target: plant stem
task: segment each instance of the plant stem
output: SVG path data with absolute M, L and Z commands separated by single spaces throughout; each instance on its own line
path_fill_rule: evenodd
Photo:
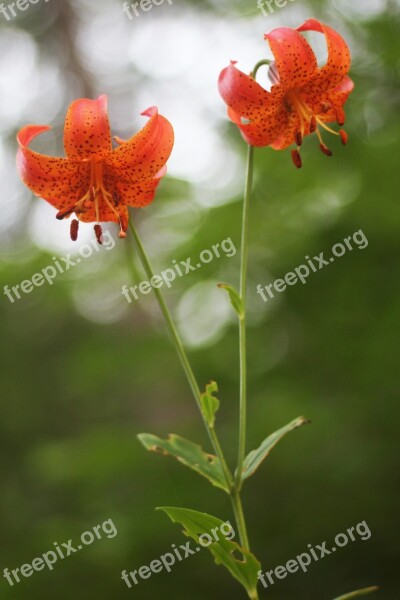
M 225 477 L 228 489 L 232 490 L 232 476 L 227 464 L 214 428 L 210 427 L 202 411 L 201 404 L 201 392 L 191 366 L 178 332 L 162 293 L 159 288 L 153 288 L 155 296 L 166 322 L 168 329 L 184 370 L 197 405 L 199 409 L 206 429 L 213 447 L 215 453 L 220 460 Z M 139 257 L 147 277 L 150 281 L 154 275 L 148 258 L 136 229 L 131 218 L 130 223 L 130 229 L 134 238 L 138 251 Z
M 235 486 L 237 491 L 240 491 L 242 484 L 242 474 L 246 448 L 246 426 L 247 404 L 247 369 L 246 346 L 246 302 L 247 280 L 248 246 L 250 200 L 253 178 L 253 167 L 254 147 L 249 145 L 248 147 L 246 181 L 244 194 L 241 245 L 240 291 L 240 295 L 243 311 L 239 321 L 240 366 L 240 405 L 239 438 L 238 464 L 237 468 Z

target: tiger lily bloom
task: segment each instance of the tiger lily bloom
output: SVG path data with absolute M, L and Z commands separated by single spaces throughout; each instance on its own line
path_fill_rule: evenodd
M 168 120 L 158 114 L 157 107 L 151 107 L 141 114 L 150 118 L 145 126 L 135 135 L 126 141 L 115 136 L 119 148 L 113 149 L 107 110 L 107 97 L 103 95 L 95 100 L 80 99 L 73 102 L 67 112 L 64 129 L 64 143 L 66 158 L 50 157 L 35 152 L 29 148 L 30 142 L 38 135 L 50 129 L 49 126 L 28 125 L 20 130 L 17 136 L 19 147 L 17 155 L 17 167 L 20 177 L 29 189 L 58 209 L 56 219 L 63 219 L 75 213 L 77 219 L 72 220 L 70 233 L 72 241 L 77 239 L 79 222 L 93 222 L 97 241 L 101 243 L 102 230 L 100 222 L 119 222 L 121 238 L 125 238 L 129 219 L 128 206 L 143 207 L 153 200 L 157 186 L 166 171 L 166 163 L 172 151 L 174 136 L 172 127 Z
M 234 62 L 222 71 L 219 78 L 219 92 L 228 106 L 228 115 L 241 131 L 243 137 L 249 145 L 261 147 L 269 146 L 276 150 L 282 150 L 295 143 L 296 149 L 292 150 L 292 160 L 299 169 L 302 165 L 300 150 L 304 137 L 315 132 L 318 138 L 321 151 L 330 157 L 332 153 L 323 141 L 321 130 L 323 129 L 340 137 L 344 146 L 349 138 L 344 130 L 336 131 L 326 124 L 336 122 L 341 128 L 345 122 L 345 115 L 343 107 L 354 86 L 353 82 L 347 75 L 350 69 L 351 57 L 349 49 L 343 38 L 332 28 L 314 19 L 310 19 L 296 29 L 280 27 L 265 35 L 275 59 L 269 69 L 269 77 L 273 85 L 270 91 L 265 90 L 252 76 L 247 75 L 236 68 Z M 315 31 L 325 35 L 328 49 L 328 59 L 324 66 L 318 68 L 317 59 L 312 49 L 300 32 Z

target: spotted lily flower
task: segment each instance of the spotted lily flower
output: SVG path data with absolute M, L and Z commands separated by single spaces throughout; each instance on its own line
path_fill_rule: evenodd
M 107 110 L 107 98 L 104 94 L 96 100 L 82 99 L 74 101 L 68 109 L 64 129 L 64 143 L 66 158 L 50 157 L 35 152 L 29 148 L 30 142 L 38 135 L 50 129 L 49 126 L 28 125 L 20 130 L 17 136 L 19 147 L 17 155 L 17 167 L 20 177 L 28 188 L 58 209 L 57 219 L 64 219 L 74 213 L 78 217 L 71 222 L 71 239 L 77 240 L 79 221 L 96 223 L 94 227 L 97 240 L 100 244 L 102 232 L 100 222 L 119 222 L 121 238 L 126 237 L 129 217 L 128 206 L 143 207 L 153 200 L 157 186 L 166 171 L 166 163 L 172 150 L 174 139 L 173 127 L 163 116 L 159 115 L 156 107 L 149 108 L 141 114 L 150 118 L 145 126 L 127 141 L 114 137 L 119 148 L 113 149 Z
M 347 143 L 348 136 L 344 130 L 336 131 L 326 124 L 336 122 L 341 128 L 346 121 L 343 106 L 354 87 L 352 80 L 347 76 L 351 62 L 350 51 L 345 41 L 334 29 L 314 19 L 310 19 L 296 29 L 285 27 L 278 28 L 265 35 L 275 59 L 268 70 L 272 85 L 270 92 L 266 90 L 251 77 L 237 69 L 234 62 L 222 71 L 219 78 L 219 92 L 228 106 L 228 116 L 237 125 L 248 144 L 261 147 L 268 146 L 280 151 L 295 143 L 296 149 L 292 150 L 292 160 L 299 169 L 302 165 L 300 149 L 304 137 L 315 132 L 319 141 L 320 148 L 326 155 L 331 156 L 331 152 L 324 142 L 321 133 L 322 129 L 339 136 L 343 144 Z M 325 34 L 328 50 L 328 59 L 324 66 L 318 68 L 317 59 L 311 47 L 299 32 L 314 31 Z

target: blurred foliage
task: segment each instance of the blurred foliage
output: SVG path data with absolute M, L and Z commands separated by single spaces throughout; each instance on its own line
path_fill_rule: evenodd
M 295 25 L 311 13 L 348 33 L 354 53 L 352 75 L 357 87 L 347 106 L 349 145 L 345 150 L 333 141 L 334 158 L 326 159 L 312 139 L 305 140 L 302 171 L 295 171 L 286 152 L 256 151 L 256 177 L 251 219 L 249 369 L 249 451 L 268 435 L 302 413 L 313 422 L 284 439 L 244 488 L 252 548 L 268 570 L 365 519 L 372 532 L 371 540 L 354 542 L 309 569 L 286 578 L 260 597 L 327 600 L 349 590 L 375 584 L 383 586 L 378 598 L 397 598 L 398 541 L 395 534 L 399 486 L 396 460 L 398 385 L 399 266 L 398 141 L 400 132 L 398 35 L 399 14 L 397 1 L 296 1 L 265 19 L 252 2 L 213 0 L 164 6 L 131 23 L 122 13 L 121 2 L 57 0 L 36 5 L 10 23 L 0 18 L 2 171 L 1 285 L 15 285 L 72 250 L 51 209 L 38 217 L 39 200 L 32 200 L 14 174 L 15 132 L 28 121 L 56 123 L 53 150 L 58 149 L 63 115 L 69 102 L 76 96 L 108 92 L 118 135 L 126 136 L 135 109 L 137 115 L 146 103 L 162 103 L 165 94 L 195 110 L 197 97 L 204 100 L 201 74 L 211 67 L 216 74 L 231 57 L 245 55 L 247 35 L 258 31 L 260 52 L 266 51 L 260 33 L 276 25 Z M 77 554 L 11 587 L 1 578 L 1 597 L 9 600 L 141 598 L 243 599 L 241 588 L 204 553 L 177 565 L 171 573 L 161 572 L 130 591 L 120 579 L 121 570 L 134 571 L 185 540 L 153 507 L 175 505 L 205 511 L 224 520 L 232 518 L 225 495 L 173 461 L 145 452 L 135 436 L 145 430 L 165 438 L 169 432 L 184 436 L 210 449 L 194 404 L 153 299 L 146 295 L 128 305 L 120 292 L 121 286 L 145 279 L 139 267 L 126 260 L 132 252 L 129 239 L 82 262 L 81 266 L 13 303 L 1 295 L 1 450 L 1 568 L 13 569 L 90 528 L 112 517 L 119 533 L 115 538 L 100 540 Z M 228 237 L 240 248 L 241 180 L 246 147 L 226 117 L 215 87 L 208 90 L 220 112 L 197 114 L 222 142 L 209 150 L 219 172 L 192 172 L 185 182 L 177 166 L 163 183 L 155 203 L 136 216 L 157 272 Z M 238 398 L 237 328 L 226 292 L 215 287 L 220 281 L 238 286 L 238 256 L 220 258 L 176 281 L 166 297 L 191 345 L 190 356 L 202 387 L 211 379 L 218 382 L 221 405 L 216 421 L 231 464 L 236 458 Z M 303 262 L 305 256 L 317 255 L 361 228 L 368 238 L 368 248 L 353 251 L 265 304 L 256 293 L 256 283 L 268 284 Z M 192 40 L 203 48 L 204 60 L 188 66 L 195 75 L 190 87 L 172 71 L 163 82 L 154 78 L 154 61 L 170 55 L 163 38 L 183 16 L 188 32 L 176 61 L 184 61 Z M 221 63 L 215 63 L 215 31 L 227 36 L 242 32 Z M 202 129 L 189 129 L 190 151 L 204 161 L 209 151 L 201 145 Z M 142 53 L 142 71 L 135 62 L 138 43 L 153 45 L 153 53 Z M 223 165 L 232 171 L 223 194 Z M 134 46 L 117 46 L 113 34 Z M 189 312 L 195 317 L 192 325 L 182 322 Z M 58 247 L 54 240 L 61 230 L 63 242 Z M 48 142 L 37 147 L 48 153 Z

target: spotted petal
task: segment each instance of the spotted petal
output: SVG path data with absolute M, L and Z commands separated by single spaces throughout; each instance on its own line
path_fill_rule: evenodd
M 218 85 L 220 94 L 230 109 L 239 115 L 253 122 L 260 120 L 266 115 L 275 113 L 277 109 L 277 100 L 274 95 L 268 92 L 250 76 L 236 68 L 232 61 L 231 65 L 224 69 L 219 76 Z
M 160 115 L 156 107 L 151 107 L 141 114 L 151 117 L 143 128 L 126 142 L 118 138 L 120 145 L 105 161 L 110 173 L 114 175 L 115 181 L 134 182 L 151 179 L 164 167 L 171 153 L 174 142 L 174 134 L 172 126 L 167 119 Z
M 101 95 L 98 99 L 94 100 L 86 99 L 80 99 L 73 102 L 70 106 L 66 116 L 64 128 L 64 145 L 66 153 L 69 158 L 89 158 L 95 156 L 99 158 L 106 156 L 112 149 L 110 128 L 107 111 L 107 96 Z
M 21 129 L 17 136 L 19 147 L 17 155 L 17 169 L 21 178 L 27 187 L 58 209 L 63 210 L 78 200 L 88 188 L 90 177 L 90 168 L 88 163 L 43 155 L 33 151 L 28 147 L 31 141 L 40 134 L 51 129 L 47 126 L 40 126 L 30 125 Z
M 317 72 L 317 61 L 314 52 L 306 40 L 296 30 L 286 27 L 281 27 L 273 30 L 265 35 L 275 59 L 276 67 L 279 75 L 280 85 L 285 91 L 303 86 L 315 76 Z
M 237 125 L 241 132 L 243 137 L 247 143 L 253 146 L 260 147 L 268 146 L 274 142 L 282 130 L 286 129 L 288 121 L 288 116 L 286 111 L 283 106 L 277 108 L 276 112 L 272 114 L 266 114 L 255 122 L 247 123 L 243 123 L 238 113 L 229 108 L 228 109 L 228 115 L 233 122 Z
M 325 91 L 340 84 L 349 71 L 351 63 L 351 55 L 347 44 L 340 34 L 330 27 L 315 19 L 309 19 L 296 30 L 300 32 L 311 31 L 319 32 L 324 34 L 327 42 L 328 52 L 328 59 L 326 64 L 320 69 L 317 77 L 322 89 Z

